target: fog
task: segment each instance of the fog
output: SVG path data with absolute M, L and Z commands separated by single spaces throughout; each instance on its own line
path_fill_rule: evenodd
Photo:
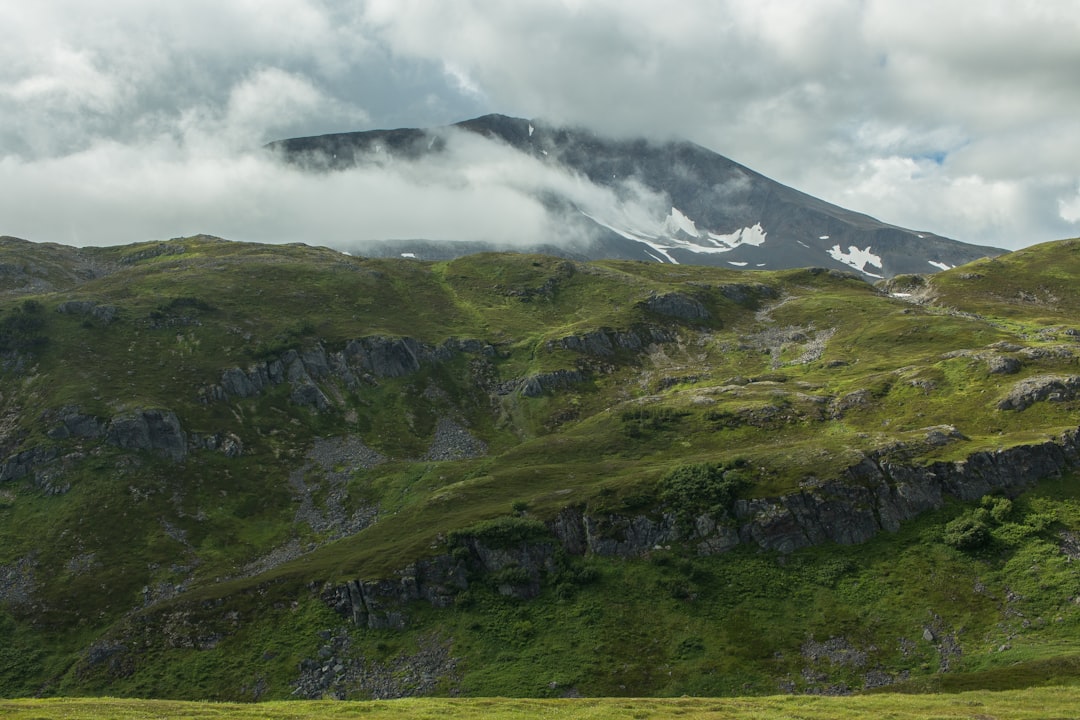
M 165 137 L 138 146 L 104 142 L 76 153 L 30 162 L 10 158 L 0 159 L 0 183 L 8 190 L 0 196 L 0 212 L 7 235 L 78 245 L 107 245 L 207 233 L 235 240 L 275 243 L 298 242 L 347 249 L 388 238 L 494 242 L 500 245 L 587 243 L 578 223 L 567 223 L 561 211 L 544 206 L 542 198 L 556 196 L 605 221 L 645 228 L 659 228 L 670 206 L 666 199 L 631 181 L 616 188 L 600 188 L 584 178 L 470 132 L 447 130 L 445 149 L 416 161 L 366 162 L 353 169 L 324 172 L 303 170 L 262 147 L 233 152 L 225 144 L 197 135 L 179 140 Z

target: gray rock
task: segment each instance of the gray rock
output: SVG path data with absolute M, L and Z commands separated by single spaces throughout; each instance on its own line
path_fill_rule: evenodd
M 225 394 L 235 397 L 244 398 L 256 395 L 260 389 L 248 374 L 238 367 L 234 367 L 226 370 L 222 374 L 220 385 Z M 257 379 L 261 375 L 257 369 L 254 374 Z
M 711 315 L 701 302 L 690 296 L 675 292 L 651 297 L 641 303 L 644 308 L 654 313 L 678 319 L 691 321 L 708 319 Z
M 517 392 L 526 397 L 539 397 L 548 392 L 568 389 L 587 380 L 586 374 L 578 370 L 557 370 L 551 372 L 538 374 L 522 378 L 513 379 L 499 384 L 495 387 L 495 392 L 500 395 L 507 395 Z
M 11 455 L 0 467 L 0 482 L 16 480 L 32 475 L 40 466 L 51 463 L 59 458 L 59 449 L 55 447 L 36 447 Z
M 106 440 L 109 444 L 126 449 L 158 451 L 175 462 L 182 462 L 187 456 L 187 438 L 175 413 L 167 410 L 139 410 L 127 415 L 113 418 L 108 428 Z
M 487 447 L 484 442 L 474 437 L 461 425 L 447 418 L 440 418 L 437 424 L 436 430 L 430 446 L 423 459 L 436 461 L 465 459 L 483 456 L 487 451 Z
M 988 371 L 992 374 L 1015 374 L 1022 368 L 1022 364 L 1018 359 L 1007 356 L 991 355 L 986 360 Z
M 1074 399 L 1080 391 L 1080 376 L 1041 375 L 1022 380 L 1014 385 L 1008 394 L 997 403 L 997 409 L 1002 410 L 1023 410 L 1037 402 L 1043 401 L 1060 402 Z
M 588 355 L 603 357 L 611 356 L 618 350 L 640 351 L 652 344 L 672 342 L 676 339 L 676 334 L 672 329 L 647 326 L 631 330 L 620 331 L 608 329 L 602 329 L 583 334 L 564 337 L 547 343 L 549 349 L 557 347 Z

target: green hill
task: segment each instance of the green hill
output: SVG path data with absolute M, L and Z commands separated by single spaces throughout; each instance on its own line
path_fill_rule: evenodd
M 543 256 L 486 253 L 438 263 L 353 257 L 320 247 L 240 244 L 203 236 L 119 247 L 79 249 L 0 238 L 0 695 L 113 695 L 226 700 L 424 695 L 717 695 L 995 689 L 1073 682 L 1080 659 L 1080 492 L 1077 485 L 1080 329 L 1074 278 L 1080 277 L 1080 240 L 1051 243 L 930 276 L 901 276 L 877 288 L 847 274 L 815 269 L 759 272 L 614 261 L 579 263 Z

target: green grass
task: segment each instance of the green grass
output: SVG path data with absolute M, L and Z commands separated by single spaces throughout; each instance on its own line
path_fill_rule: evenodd
M 976 719 L 1047 720 L 1073 717 L 1080 700 L 1080 691 L 1073 687 L 998 692 L 968 692 L 945 695 L 877 695 L 858 697 L 796 697 L 637 699 L 631 701 L 614 699 L 532 700 L 495 698 L 485 699 L 409 699 L 355 703 L 317 701 L 246 704 L 88 698 L 0 701 L 0 710 L 10 720 L 77 720 L 106 717 L 124 720 L 165 717 L 176 720 L 261 718 L 267 720 L 301 720 L 305 718 L 393 718 L 403 720 L 445 718 L 513 718 L 558 717 L 600 720 L 659 718 L 777 720 L 784 718 L 836 720 L 874 716 L 896 720 Z

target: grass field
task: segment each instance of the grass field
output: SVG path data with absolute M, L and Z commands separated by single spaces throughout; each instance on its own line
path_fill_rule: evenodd
M 10 720 L 73 720 L 107 718 L 134 720 L 165 718 L 175 720 L 231 719 L 258 718 L 262 720 L 301 720 L 311 718 L 392 718 L 396 720 L 448 720 L 551 717 L 602 720 L 612 719 L 685 718 L 776 720 L 786 719 L 815 720 L 874 717 L 883 720 L 963 718 L 973 720 L 1051 720 L 1077 717 L 1080 700 L 1080 687 L 1000 692 L 972 692 L 949 695 L 907 695 L 887 694 L 850 697 L 792 696 L 745 698 L 614 699 L 610 698 L 547 700 L 490 698 L 460 699 L 413 699 L 361 702 L 310 701 L 245 704 L 87 698 L 36 700 L 0 700 L 0 715 Z

